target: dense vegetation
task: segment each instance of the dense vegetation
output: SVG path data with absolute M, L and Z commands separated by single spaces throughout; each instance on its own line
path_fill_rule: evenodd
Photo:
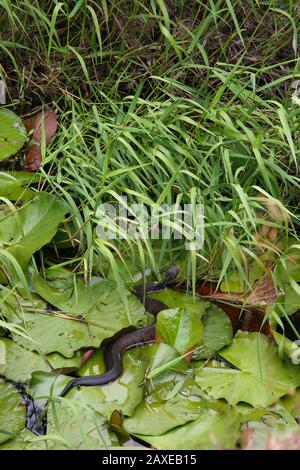
M 57 1 L 0 1 L 0 73 L 6 84 L 6 104 L 0 115 L 0 372 L 8 379 L 25 384 L 26 390 L 44 406 L 48 402 L 48 436 L 36 438 L 24 425 L 25 409 L 19 406 L 22 397 L 11 384 L 0 380 L 0 448 L 97 448 L 118 447 L 136 438 L 157 448 L 232 448 L 236 445 L 265 448 L 269 445 L 300 448 L 298 431 L 300 374 L 297 345 L 291 339 L 300 339 L 297 322 L 300 300 L 299 148 L 300 131 L 299 4 L 295 1 L 187 1 L 183 0 Z M 157 295 L 169 308 L 157 317 L 157 344 L 137 348 L 124 355 L 124 373 L 118 381 L 104 387 L 74 390 L 64 400 L 57 396 L 69 379 L 67 368 L 80 376 L 104 371 L 102 342 L 130 325 L 141 326 L 153 320 L 131 290 L 145 280 L 162 280 L 165 270 L 175 264 L 180 268 L 176 284 L 188 293 L 165 290 Z M 123 207 L 184 204 L 204 204 L 204 247 L 186 249 L 185 239 L 138 239 L 126 233 L 122 239 L 98 237 L 103 202 L 116 206 L 121 200 Z M 7 109 L 24 119 L 38 111 L 54 110 L 59 127 L 48 145 L 44 124 L 41 134 L 41 163 L 35 172 L 24 172 L 24 150 L 32 135 Z M 250 309 L 259 319 L 259 327 L 242 324 L 241 332 L 219 306 L 240 304 L 240 318 Z M 11 118 L 14 132 L 21 132 L 19 152 L 6 150 L 15 140 L 7 130 Z M 238 372 L 212 360 L 215 351 L 239 368 Z M 84 363 L 84 352 L 93 348 L 98 350 Z M 250 440 L 244 429 L 253 428 Z M 202 281 L 209 281 L 209 295 Z M 171 234 L 178 228 L 173 219 Z M 110 230 L 116 230 L 117 218 Z M 288 329 L 294 334 L 285 338 Z

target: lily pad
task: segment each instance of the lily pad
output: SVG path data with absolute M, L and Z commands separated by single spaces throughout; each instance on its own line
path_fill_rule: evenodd
M 216 306 L 211 304 L 209 308 L 206 311 L 202 320 L 204 329 L 203 334 L 202 344 L 195 352 L 192 359 L 199 360 L 210 356 L 224 347 L 231 344 L 233 336 L 232 325 L 229 318 L 221 309 Z
M 66 399 L 73 399 L 82 404 L 88 405 L 96 411 L 108 418 L 115 409 L 120 409 L 124 415 L 131 416 L 134 410 L 142 399 L 144 390 L 143 385 L 144 376 L 147 365 L 147 346 L 125 352 L 123 359 L 123 373 L 118 379 L 111 383 L 100 387 L 80 387 L 80 389 L 73 388 L 67 395 Z M 49 373 L 37 372 L 32 375 L 32 379 L 30 385 L 30 393 L 37 399 L 50 397 L 57 397 L 71 378 L 63 375 L 56 375 Z M 102 374 L 105 370 L 103 358 L 103 347 L 101 350 L 96 352 L 87 362 L 80 371 L 81 375 L 97 375 Z
M 166 305 L 167 305 L 169 309 L 182 308 L 186 309 L 187 311 L 195 313 L 201 318 L 201 317 L 210 304 L 209 302 L 202 299 L 196 294 L 195 299 L 192 294 L 178 291 L 170 288 L 166 288 L 160 292 L 152 293 L 148 295 L 148 297 L 160 300 Z
M 63 219 L 68 209 L 61 201 L 51 194 L 45 193 L 39 193 L 36 197 L 18 210 L 13 210 L 6 206 L 0 210 L 0 242 L 9 254 L 13 255 L 23 269 L 27 267 L 29 260 L 33 254 L 52 239 L 56 232 L 59 224 Z
M 220 413 L 212 409 L 208 409 L 203 411 L 199 418 L 182 426 L 178 427 L 160 436 L 136 435 L 141 439 L 150 444 L 156 449 L 165 450 L 203 450 L 226 449 L 232 449 L 237 441 L 241 420 L 241 416 L 232 409 L 227 413 Z
M 35 436 L 32 432 L 27 429 L 23 429 L 18 435 L 18 436 L 11 439 L 0 445 L 0 450 L 46 450 L 47 446 L 46 441 L 41 441 L 40 438 Z
M 0 338 L 0 345 L 3 345 L 5 349 L 5 358 L 4 373 L 6 377 L 16 382 L 24 382 L 28 381 L 31 377 L 31 373 L 35 370 L 49 370 L 49 367 L 46 363 L 38 353 L 34 353 L 27 350 L 17 344 L 13 341 L 6 338 Z
M 285 313 L 289 315 L 299 310 L 300 310 L 300 296 L 290 284 L 285 283 L 283 286 L 284 293 L 284 297 L 283 306 Z M 299 289 L 300 291 L 300 286 Z
M 75 351 L 84 347 L 99 347 L 104 339 L 108 338 L 131 324 L 125 309 L 124 302 L 127 301 L 131 322 L 135 325 L 145 320 L 143 305 L 129 291 L 125 291 L 125 297 L 121 298 L 115 285 L 99 278 L 92 285 L 86 286 L 81 278 L 74 278 L 73 288 L 69 288 L 68 282 L 61 281 L 65 288 L 52 287 L 45 279 L 38 275 L 33 275 L 34 287 L 43 298 L 61 310 L 53 312 L 45 311 L 28 311 L 15 322 L 25 328 L 32 341 L 20 336 L 15 336 L 14 340 L 29 350 L 39 350 L 46 355 L 52 352 L 58 352 L 69 358 L 73 356 Z
M 183 372 L 189 367 L 183 356 L 178 353 L 175 348 L 165 343 L 157 343 L 150 346 L 149 351 L 149 364 L 147 370 L 146 378 L 151 380 L 154 385 L 163 381 L 169 381 L 171 377 L 175 377 L 178 372 Z
M 159 338 L 163 340 L 167 344 L 172 346 L 181 354 L 185 354 L 202 341 L 203 329 L 203 324 L 197 313 L 183 308 L 176 308 L 161 311 L 158 315 L 157 318 L 156 332 Z
M 277 347 L 270 344 L 265 336 L 259 333 L 251 333 L 239 332 L 236 336 L 231 345 L 225 348 L 221 351 L 221 355 L 241 370 L 237 370 L 221 367 L 201 366 L 195 369 L 195 378 L 197 385 L 214 399 L 225 398 L 229 404 L 236 404 L 240 402 L 245 402 L 250 404 L 255 407 L 267 407 L 300 385 L 300 369 L 296 366 L 292 365 L 289 361 L 284 362 L 279 356 Z
M 119 444 L 117 439 L 113 433 L 109 431 L 105 423 L 105 418 L 99 413 L 87 406 L 77 401 L 70 400 L 65 400 L 52 402 L 52 406 L 48 409 L 48 415 L 47 436 L 43 439 L 47 440 L 47 448 L 51 450 L 73 449 L 74 450 L 91 450 L 106 449 L 114 445 L 118 446 Z
M 0 380 L 0 444 L 12 438 L 17 434 L 23 429 L 25 425 L 26 415 L 26 411 L 25 404 L 21 395 L 15 388 L 12 384 L 6 383 L 2 380 Z
M 176 427 L 197 419 L 203 410 L 204 407 L 203 402 L 199 397 L 189 392 L 188 387 L 183 387 L 175 396 L 170 399 L 164 400 L 160 399 L 159 394 L 155 390 L 142 401 L 135 410 L 132 417 L 125 419 L 124 427 L 129 433 L 134 434 L 161 435 Z
M 0 338 L 0 350 L 3 346 L 5 354 L 4 356 L 5 360 L 2 373 L 8 378 L 16 382 L 28 382 L 31 378 L 31 374 L 35 371 L 51 371 L 51 366 L 56 369 L 62 367 L 73 367 L 78 368 L 81 360 L 80 355 L 77 355 L 70 359 L 67 359 L 59 354 L 55 353 L 49 354 L 44 360 L 39 353 L 29 351 L 10 339 L 6 338 Z
M 13 155 L 18 152 L 26 141 L 27 137 L 27 133 L 23 123 L 21 119 L 14 113 L 10 110 L 2 107 L 0 109 L 0 161 L 5 159 Z
M 131 416 L 143 397 L 144 389 L 143 384 L 148 361 L 148 345 L 142 347 L 138 347 L 124 353 L 123 358 L 123 372 L 119 378 L 112 383 L 99 387 L 81 387 L 79 391 L 70 392 L 68 396 L 72 397 L 72 392 L 75 399 L 87 404 L 100 413 L 108 418 L 115 409 L 120 409 L 125 416 Z M 89 359 L 84 367 L 79 371 L 85 375 L 95 375 L 103 373 L 105 370 L 103 358 L 103 348 Z
M 29 188 L 30 183 L 37 182 L 41 179 L 39 176 L 37 179 L 35 174 L 29 173 L 32 180 L 25 178 L 26 172 L 19 172 L 22 174 L 20 178 L 15 172 L 0 172 L 0 196 L 12 201 L 20 200 L 27 201 L 32 198 L 37 194 Z
M 276 279 L 280 281 L 281 285 L 285 283 L 288 277 L 292 277 L 296 282 L 300 282 L 300 252 L 299 245 L 291 245 L 281 257 L 279 262 L 277 264 L 275 270 Z

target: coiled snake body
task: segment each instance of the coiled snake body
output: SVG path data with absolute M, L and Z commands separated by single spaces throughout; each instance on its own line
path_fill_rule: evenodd
M 99 386 L 107 384 L 115 380 L 121 375 L 123 370 L 122 361 L 122 356 L 125 351 L 132 348 L 143 345 L 153 343 L 155 339 L 155 322 L 151 325 L 126 333 L 108 345 L 105 351 L 104 358 L 106 372 L 100 375 L 79 377 L 73 379 L 68 383 L 60 394 L 63 398 L 72 388 L 82 386 Z M 169 269 L 164 280 L 155 284 L 153 283 L 137 286 L 134 292 L 139 299 L 144 305 L 146 310 L 155 315 L 164 309 L 168 308 L 164 303 L 158 300 L 147 298 L 146 294 L 159 291 L 163 289 L 174 281 L 178 273 L 178 268 L 176 266 Z

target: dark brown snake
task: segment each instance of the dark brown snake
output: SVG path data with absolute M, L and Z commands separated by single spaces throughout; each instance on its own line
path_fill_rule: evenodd
M 155 322 L 151 325 L 126 333 L 108 345 L 104 353 L 105 373 L 93 376 L 85 376 L 72 379 L 65 387 L 59 396 L 64 397 L 72 388 L 82 386 L 101 386 L 112 382 L 119 378 L 123 371 L 122 356 L 126 350 L 139 346 L 155 342 Z M 178 273 L 178 268 L 175 266 L 169 269 L 164 280 L 157 283 L 150 283 L 137 286 L 134 292 L 139 299 L 144 305 L 146 310 L 156 316 L 160 311 L 168 308 L 164 303 L 156 299 L 147 298 L 146 294 L 157 292 L 162 290 L 173 282 Z M 236 367 L 216 354 L 214 357 L 223 362 L 230 367 L 234 368 Z
M 125 351 L 132 348 L 143 345 L 153 343 L 155 339 L 155 322 L 149 326 L 144 327 L 124 334 L 107 346 L 104 355 L 104 359 L 106 372 L 100 375 L 90 376 L 85 376 L 72 379 L 61 392 L 60 396 L 64 397 L 72 388 L 82 386 L 99 386 L 107 384 L 114 381 L 121 375 L 123 370 L 122 361 L 122 356 Z M 168 308 L 163 302 L 155 299 L 147 298 L 146 294 L 160 291 L 172 283 L 178 274 L 178 269 L 176 266 L 169 269 L 164 280 L 157 283 L 150 283 L 137 286 L 134 292 L 138 298 L 144 305 L 146 310 L 156 316 L 161 310 Z

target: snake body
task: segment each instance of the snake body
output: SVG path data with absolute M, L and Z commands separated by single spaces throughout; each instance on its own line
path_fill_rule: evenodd
M 151 325 L 126 333 L 108 345 L 104 353 L 105 373 L 93 376 L 85 376 L 72 379 L 65 387 L 59 396 L 64 397 L 72 388 L 82 386 L 101 386 L 112 382 L 122 375 L 123 368 L 122 361 L 122 356 L 125 351 L 132 348 L 143 345 L 153 343 L 155 339 L 155 322 Z M 150 283 L 137 286 L 134 292 L 139 299 L 144 305 L 146 310 L 155 315 L 164 309 L 168 308 L 164 303 L 156 299 L 147 298 L 146 294 L 160 291 L 173 282 L 176 277 L 179 269 L 176 266 L 169 269 L 164 280 L 156 284 Z

